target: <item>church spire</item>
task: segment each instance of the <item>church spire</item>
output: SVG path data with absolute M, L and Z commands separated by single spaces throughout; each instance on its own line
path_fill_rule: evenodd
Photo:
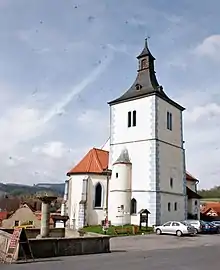
M 155 59 L 152 54 L 151 54 L 149 49 L 148 46 L 148 38 L 145 38 L 145 44 L 144 48 L 141 53 L 141 54 L 137 56 L 137 59 L 141 59 L 141 58 L 149 56 L 148 57 L 152 60 L 154 61 Z
M 141 98 L 152 95 L 156 95 L 165 100 L 169 103 L 182 110 L 184 110 L 185 109 L 173 101 L 167 96 L 163 90 L 163 88 L 158 82 L 155 73 L 156 73 L 154 67 L 154 61 L 156 60 L 149 50 L 148 42 L 148 38 L 146 38 L 145 41 L 144 47 L 141 53 L 137 56 L 138 62 L 138 66 L 137 75 L 135 80 L 133 84 L 123 95 L 107 104 L 111 105 L 128 101 Z

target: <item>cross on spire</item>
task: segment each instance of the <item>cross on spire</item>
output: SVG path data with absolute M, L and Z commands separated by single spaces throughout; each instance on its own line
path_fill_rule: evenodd
M 148 48 L 148 39 L 150 39 L 150 36 L 147 36 L 145 39 L 145 48 Z

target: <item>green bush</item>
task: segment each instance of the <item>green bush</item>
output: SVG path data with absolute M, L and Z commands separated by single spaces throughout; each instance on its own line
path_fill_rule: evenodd
M 98 225 L 96 226 L 87 226 L 82 229 L 86 232 L 90 232 L 99 234 L 114 235 L 115 235 L 115 229 L 128 228 L 129 228 L 131 232 L 130 235 L 133 235 L 132 230 L 133 232 L 132 228 L 135 227 L 133 226 L 138 227 L 137 235 L 138 234 L 146 234 L 154 232 L 152 227 L 142 227 L 140 231 L 139 229 L 139 226 L 131 225 L 118 226 L 110 226 L 106 231 L 106 232 L 104 231 L 102 226 Z M 124 234 L 125 235 L 127 235 L 127 233 Z M 121 234 L 119 235 L 123 235 L 123 234 Z

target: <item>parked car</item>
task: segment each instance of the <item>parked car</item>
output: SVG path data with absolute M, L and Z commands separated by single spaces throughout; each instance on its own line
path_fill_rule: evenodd
M 176 235 L 179 237 L 183 235 L 189 235 L 196 234 L 196 232 L 195 228 L 186 222 L 172 221 L 168 221 L 170 222 L 167 222 L 161 226 L 156 226 L 154 227 L 154 231 L 155 231 L 157 235 L 164 234 L 169 234 Z
M 205 232 L 208 233 L 218 233 L 219 231 L 219 227 L 214 224 L 213 222 L 209 222 L 205 221 L 204 224 L 205 222 Z
M 191 219 L 183 221 L 188 223 L 196 229 L 196 233 L 201 233 L 205 231 L 205 223 L 203 221 L 199 220 L 189 220 Z
M 220 233 L 220 221 L 212 221 L 211 223 L 218 227 L 218 233 Z

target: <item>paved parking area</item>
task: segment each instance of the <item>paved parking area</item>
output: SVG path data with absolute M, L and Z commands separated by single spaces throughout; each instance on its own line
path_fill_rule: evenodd
M 62 269 L 69 270 L 104 270 L 102 269 L 109 270 L 116 269 L 125 270 L 144 270 L 148 269 L 155 270 L 208 270 L 206 269 L 213 270 L 219 269 L 220 235 L 204 235 L 192 237 L 184 237 L 178 238 L 175 236 L 162 236 L 151 235 L 147 236 L 139 236 L 115 238 L 111 239 L 112 253 L 108 254 L 100 254 L 92 255 L 57 258 L 39 261 L 33 263 L 12 265 L 0 265 L 0 270 L 58 270 Z
M 203 235 L 189 236 L 180 237 L 169 235 L 156 235 L 152 234 L 152 235 L 137 236 L 129 237 L 125 237 L 115 238 L 111 239 L 111 249 L 114 251 L 145 251 L 150 250 L 167 249 L 171 249 L 187 247 L 211 246 L 220 245 L 220 234 L 207 235 Z

